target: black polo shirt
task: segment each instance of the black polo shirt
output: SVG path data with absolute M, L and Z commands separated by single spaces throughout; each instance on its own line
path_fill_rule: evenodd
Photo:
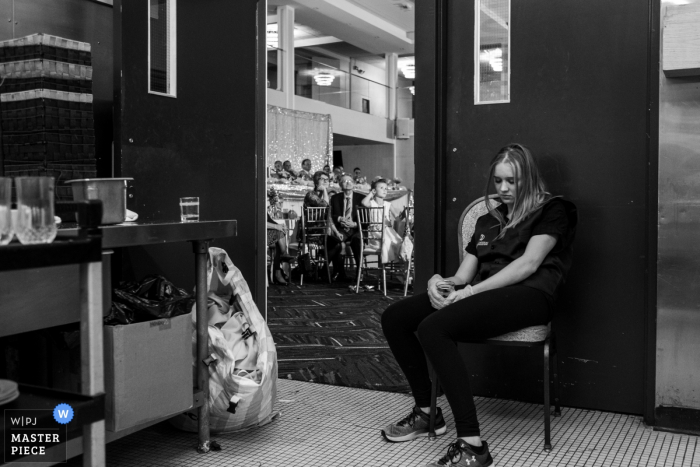
M 476 223 L 474 234 L 465 249 L 469 253 L 477 257 L 479 262 L 477 273 L 470 285 L 475 285 L 500 271 L 511 262 L 523 255 L 531 236 L 546 234 L 556 237 L 557 242 L 554 248 L 549 252 L 536 272 L 518 284 L 528 286 L 542 291 L 554 299 L 559 285 L 563 283 L 572 263 L 573 243 L 577 220 L 575 204 L 557 197 L 551 199 L 514 228 L 509 228 L 503 237 L 496 240 L 501 230 L 498 220 L 489 214 L 481 216 Z M 507 206 L 502 204 L 496 208 L 505 216 L 507 212 Z

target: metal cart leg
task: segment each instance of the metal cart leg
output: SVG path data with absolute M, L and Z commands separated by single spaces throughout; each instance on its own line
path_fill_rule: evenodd
M 104 393 L 103 326 L 102 262 L 80 263 L 81 342 L 81 367 L 82 389 L 84 394 L 92 396 Z M 106 466 L 105 453 L 105 421 L 101 420 L 83 427 L 83 467 Z
M 207 276 L 207 261 L 209 240 L 197 240 L 192 242 L 195 259 L 196 305 L 197 357 L 197 386 L 202 395 L 203 403 L 198 410 L 198 427 L 199 441 L 197 450 L 201 453 L 207 453 L 210 449 L 209 414 L 209 369 L 203 361 L 208 357 L 208 336 L 207 295 L 208 291 Z

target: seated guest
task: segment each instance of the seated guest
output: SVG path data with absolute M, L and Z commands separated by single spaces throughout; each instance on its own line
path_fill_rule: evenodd
M 381 231 L 374 231 L 370 232 L 370 239 L 368 243 L 372 248 L 381 249 L 382 261 L 384 263 L 395 261 L 399 258 L 399 253 L 402 243 L 402 239 L 393 227 L 395 219 L 395 215 L 391 211 L 389 202 L 385 202 L 385 198 L 387 193 L 387 182 L 384 178 L 372 182 L 370 193 L 362 200 L 362 204 L 367 207 L 379 208 L 384 207 L 384 217 L 383 221 L 384 227 L 384 237 L 383 242 L 380 246 Z M 377 222 L 382 221 L 379 219 L 372 219 L 373 222 Z
M 327 244 L 329 252 L 329 260 L 333 263 L 334 279 L 343 280 L 347 279 L 343 268 L 342 243 L 349 244 L 357 266 L 361 260 L 361 243 L 359 227 L 357 220 L 357 208 L 362 204 L 363 196 L 354 192 L 354 183 L 352 177 L 346 174 L 341 176 L 340 185 L 342 192 L 332 196 L 330 200 L 332 222 L 330 228 L 331 232 L 327 239 Z
M 280 263 L 288 262 L 288 258 L 284 257 L 288 254 L 288 248 L 286 228 L 284 224 L 279 224 L 272 219 L 268 212 L 267 217 L 267 244 L 268 248 L 275 246 L 275 252 L 273 264 L 273 283 L 283 285 L 289 285 L 286 281 L 288 277 L 283 270 Z
M 353 171 L 354 178 L 354 182 L 357 184 L 365 184 L 366 182 L 366 177 L 362 177 L 361 169 L 357 166 Z
M 281 179 L 285 179 L 289 178 L 287 173 L 284 171 L 282 162 L 278 160 L 274 162 L 274 168 L 272 173 L 272 177 L 275 177 Z
M 329 206 L 330 200 L 328 188 L 330 177 L 329 175 L 322 171 L 317 171 L 313 176 L 314 189 L 307 192 L 304 198 L 303 205 L 305 207 L 324 207 Z M 302 235 L 300 222 L 297 222 L 296 237 L 298 241 L 302 241 Z
M 302 161 L 302 168 L 297 174 L 297 178 L 306 181 L 311 181 L 313 177 L 311 173 L 312 165 L 311 160 L 307 158 Z
M 331 179 L 331 183 L 340 183 L 340 179 L 343 174 L 344 174 L 344 170 L 342 166 L 338 165 L 333 167 L 333 174 Z
M 318 171 L 313 175 L 314 189 L 306 193 L 303 203 L 305 207 L 320 207 L 329 206 L 330 198 L 329 200 L 328 187 L 330 178 L 329 175 L 322 171 Z
M 355 167 L 353 170 L 353 177 L 356 182 L 357 180 L 357 179 L 361 177 L 361 170 L 359 167 Z
M 292 165 L 290 161 L 288 160 L 283 163 L 283 171 L 286 175 L 285 179 L 286 178 L 292 180 L 294 180 L 299 177 L 297 177 L 297 173 L 292 169 Z
M 331 170 L 329 165 L 327 163 L 323 168 L 323 172 L 324 172 L 329 175 L 331 174 Z

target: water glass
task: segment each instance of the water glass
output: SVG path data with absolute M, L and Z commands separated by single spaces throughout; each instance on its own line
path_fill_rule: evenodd
M 184 197 L 180 198 L 180 202 L 181 222 L 195 222 L 199 221 L 199 197 Z
M 11 208 L 11 196 L 12 178 L 0 177 L 0 245 L 5 245 L 9 243 L 13 237 L 12 215 Z
M 441 281 L 436 284 L 437 289 L 440 294 L 445 298 L 446 298 L 455 290 L 455 286 L 454 282 L 445 280 L 446 281 Z
M 15 233 L 22 244 L 28 244 L 51 243 L 56 236 L 57 232 L 54 216 L 54 177 L 17 177 L 16 181 L 17 189 L 17 222 L 14 228 Z

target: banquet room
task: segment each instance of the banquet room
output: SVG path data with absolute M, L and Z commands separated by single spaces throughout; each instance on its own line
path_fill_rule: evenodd
M 0 465 L 133 466 L 326 466 L 391 467 L 700 466 L 700 242 L 700 0 L 531 1 L 505 0 L 2 0 L 0 8 L 0 178 L 0 409 L 3 449 Z

